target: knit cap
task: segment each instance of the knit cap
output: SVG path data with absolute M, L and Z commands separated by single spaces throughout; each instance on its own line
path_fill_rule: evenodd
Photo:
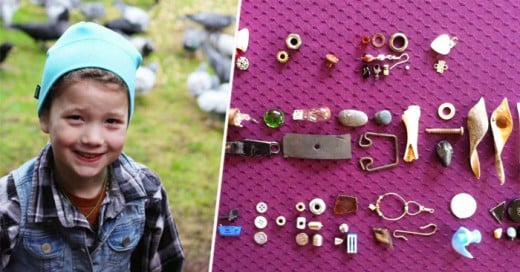
M 47 52 L 47 58 L 45 63 L 42 77 L 41 86 L 37 86 L 35 96 L 38 100 L 38 115 L 41 114 L 42 107 L 53 85 L 62 76 L 69 72 L 84 68 L 98 68 L 110 71 L 121 78 L 128 88 L 129 100 L 129 122 L 131 118 L 134 110 L 135 84 L 136 70 L 141 65 L 142 58 L 136 48 L 126 39 L 121 35 L 109 29 L 97 24 L 89 22 L 81 22 L 70 26 L 56 42 Z

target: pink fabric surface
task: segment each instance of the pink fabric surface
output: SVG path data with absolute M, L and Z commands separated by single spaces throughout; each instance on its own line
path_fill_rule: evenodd
M 234 71 L 231 107 L 237 107 L 259 120 L 267 109 L 279 108 L 286 113 L 287 123 L 278 129 L 271 129 L 260 123 L 245 122 L 243 128 L 229 127 L 226 140 L 256 139 L 281 142 L 285 133 L 323 134 L 352 134 L 352 160 L 316 160 L 284 158 L 282 151 L 277 156 L 252 158 L 226 154 L 225 158 L 218 211 L 221 216 L 233 208 L 239 208 L 242 215 L 235 221 L 218 220 L 217 224 L 243 226 L 240 237 L 221 237 L 215 234 L 213 271 L 403 271 L 513 271 L 517 269 L 520 241 L 494 240 L 492 230 L 517 225 L 506 217 L 500 225 L 491 217 L 489 210 L 500 202 L 519 197 L 519 131 L 516 104 L 519 100 L 520 37 L 518 18 L 520 2 L 512 1 L 242 1 L 239 26 L 250 30 L 250 48 L 243 54 L 251 61 L 248 71 Z M 514 119 L 513 133 L 502 154 L 506 175 L 505 185 L 500 185 L 495 168 L 493 138 L 490 130 L 478 147 L 482 174 L 479 181 L 472 173 L 469 163 L 469 141 L 467 132 L 462 136 L 431 135 L 424 132 L 427 127 L 466 127 L 467 112 L 481 97 L 485 97 L 488 117 L 506 96 Z M 378 49 L 360 44 L 362 35 L 372 35 L 379 32 L 387 37 L 396 32 L 404 32 L 409 39 L 410 71 L 399 65 L 379 81 L 361 78 L 361 57 L 364 52 L 372 54 L 391 54 L 387 46 Z M 385 192 L 396 192 L 405 198 L 435 209 L 433 214 L 423 213 L 394 222 L 383 220 L 366 207 Z M 295 243 L 296 219 L 300 214 L 294 207 L 298 201 L 308 204 L 315 196 L 324 199 L 327 205 L 326 213 L 317 217 L 307 210 L 301 214 L 309 221 L 321 221 L 325 227 L 318 232 L 325 238 L 323 247 L 300 246 Z M 358 161 L 361 156 L 373 155 L 376 164 L 391 162 L 393 154 L 392 145 L 376 138 L 373 149 L 365 150 L 357 145 L 358 138 L 366 131 L 396 134 L 399 140 L 400 163 L 396 168 L 370 173 L 361 171 Z M 406 130 L 401 119 L 402 113 L 412 104 L 419 105 L 421 109 L 418 149 L 419 159 L 409 164 L 402 160 L 406 142 Z M 384 227 L 391 231 L 398 229 L 416 230 L 430 222 L 438 225 L 437 233 L 430 237 L 410 236 L 408 241 L 393 238 L 393 250 L 376 242 L 372 235 L 372 227 Z M 482 231 L 482 242 L 467 247 L 475 259 L 468 259 L 456 253 L 451 246 L 452 235 L 461 226 Z M 475 215 L 468 219 L 458 219 L 451 214 L 449 207 L 451 198 L 462 191 L 474 195 L 478 205 Z M 332 110 L 333 118 L 324 124 L 290 120 L 292 110 L 326 105 Z M 254 242 L 256 207 L 258 201 L 265 201 L 269 207 L 265 215 L 269 222 L 265 232 L 270 240 L 262 247 Z M 336 116 L 342 109 L 356 109 L 366 112 L 370 119 L 366 126 L 346 129 L 337 122 Z M 334 237 L 341 237 L 338 227 L 342 223 L 349 223 L 351 233 L 358 234 L 358 254 L 348 255 L 344 246 L 334 246 Z M 357 196 L 359 208 L 356 213 L 339 216 L 332 213 L 335 198 L 340 193 Z M 439 34 L 446 34 L 458 37 L 458 42 L 449 55 L 441 56 L 430 50 L 430 44 Z M 288 50 L 291 59 L 285 65 L 276 62 L 276 53 L 285 48 L 285 39 L 289 33 L 299 33 L 304 45 L 297 51 Z M 445 138 L 453 145 L 455 152 L 451 167 L 444 168 L 435 155 L 435 144 Z M 438 105 L 450 101 L 456 108 L 455 117 L 447 122 L 437 116 Z M 381 109 L 389 109 L 394 119 L 389 126 L 377 126 L 371 117 Z M 330 70 L 324 64 L 324 56 L 329 52 L 339 56 L 340 62 Z M 435 73 L 433 66 L 437 59 L 445 59 L 450 68 L 443 74 Z M 287 224 L 283 227 L 276 226 L 275 219 L 280 215 L 287 217 Z M 389 215 L 398 213 L 399 206 L 388 207 Z M 310 236 L 317 231 L 305 230 Z

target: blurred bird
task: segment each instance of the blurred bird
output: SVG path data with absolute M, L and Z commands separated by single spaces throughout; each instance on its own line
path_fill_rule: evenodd
M 5 42 L 0 45 L 0 64 L 2 64 L 4 62 L 8 55 L 11 50 L 12 48 L 13 50 L 14 45 L 9 42 Z
M 219 78 L 220 82 L 229 82 L 230 78 L 230 74 L 232 65 L 231 61 L 231 57 L 228 57 L 220 53 L 207 43 L 203 43 L 202 48 L 213 70 Z
M 90 21 L 96 22 L 98 21 L 106 15 L 105 5 L 101 2 L 86 2 L 80 4 L 79 9 L 82 14 L 85 18 L 85 20 Z
M 199 29 L 193 28 L 188 28 L 184 31 L 183 38 L 183 47 L 188 53 L 192 53 L 198 50 L 208 34 L 204 31 Z
M 231 25 L 235 20 L 234 16 L 218 14 L 219 13 L 198 13 L 196 14 L 189 14 L 185 17 L 203 26 L 207 31 L 212 32 L 220 31 L 225 28 Z
M 231 35 L 223 33 L 215 32 L 214 33 L 210 33 L 208 39 L 210 44 L 222 54 L 226 56 L 231 57 L 235 54 L 236 48 L 235 37 Z
M 136 77 L 135 90 L 137 95 L 146 95 L 152 90 L 156 83 L 156 74 L 160 65 L 156 61 L 146 66 L 141 66 L 137 69 L 136 73 Z
M 114 2 L 114 6 L 119 9 L 121 13 L 123 18 L 127 20 L 131 23 L 135 25 L 139 25 L 140 26 L 142 30 L 141 32 L 145 32 L 147 30 L 150 19 L 148 13 L 144 10 L 138 7 L 128 5 L 119 0 L 115 0 Z
M 58 18 L 58 22 L 51 22 L 41 23 L 37 22 L 19 23 L 11 24 L 10 27 L 16 29 L 20 30 L 28 35 L 36 42 L 41 41 L 43 42 L 51 40 L 55 40 L 59 38 L 65 31 L 69 25 L 69 13 L 68 9 L 64 9 Z
M 117 19 L 111 20 L 105 23 L 104 26 L 114 31 L 125 34 L 126 35 L 131 35 L 141 33 L 145 32 L 144 31 L 141 25 L 135 24 L 123 18 L 119 18 L 121 19 Z
M 72 10 L 78 8 L 80 4 L 80 0 L 46 0 L 44 4 L 45 6 L 46 13 L 48 17 L 48 22 L 56 22 L 58 21 L 60 16 L 66 8 L 69 12 Z
M 4 25 L 4 27 L 8 27 L 12 22 L 12 20 L 14 13 L 18 10 L 19 6 L 19 0 L 0 0 L 0 17 L 2 18 Z
M 216 117 L 221 121 L 224 121 L 226 112 L 230 102 L 230 93 L 231 87 L 229 83 L 223 83 L 219 88 L 215 90 L 211 90 L 203 93 L 197 98 L 197 103 L 200 109 L 211 114 Z
M 126 36 L 127 39 L 136 47 L 143 57 L 146 57 L 156 50 L 153 41 L 149 38 L 134 36 Z
M 217 87 L 220 83 L 218 77 L 210 75 L 207 70 L 207 63 L 203 62 L 199 66 L 196 70 L 188 75 L 187 82 L 187 88 L 191 96 L 196 97 L 207 91 Z

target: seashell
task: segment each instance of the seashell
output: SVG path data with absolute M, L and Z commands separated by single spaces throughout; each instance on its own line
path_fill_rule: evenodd
M 468 113 L 467 122 L 467 128 L 469 132 L 470 156 L 470 164 L 473 172 L 477 179 L 480 179 L 480 164 L 477 149 L 477 147 L 487 132 L 489 128 L 488 117 L 486 110 L 484 99 L 482 96 L 479 101 L 472 107 Z
M 501 157 L 501 154 L 506 143 L 508 139 L 512 132 L 513 126 L 512 116 L 509 107 L 507 98 L 504 98 L 501 103 L 493 112 L 490 119 L 490 124 L 492 133 L 494 140 L 495 152 L 495 164 L 497 172 L 501 185 L 505 184 L 505 176 L 504 169 Z
M 451 164 L 452 159 L 454 151 L 452 145 L 446 140 L 441 140 L 436 146 L 436 153 L 438 157 L 441 161 L 444 166 L 447 167 Z
M 350 109 L 346 109 L 341 111 L 338 115 L 338 119 L 341 124 L 348 127 L 357 127 L 365 125 L 368 121 L 368 116 L 363 112 L 358 110 Z
M 410 162 L 419 158 L 418 150 L 417 145 L 418 139 L 419 125 L 419 121 L 421 113 L 420 107 L 417 105 L 410 105 L 406 111 L 402 114 L 402 119 L 406 127 L 407 133 L 407 142 L 403 160 L 406 162 Z
M 246 52 L 248 48 L 249 40 L 249 31 L 247 28 L 243 28 L 237 32 L 236 39 L 236 48 L 242 51 L 242 52 Z

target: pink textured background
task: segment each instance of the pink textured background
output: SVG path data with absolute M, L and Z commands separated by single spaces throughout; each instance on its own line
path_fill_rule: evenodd
M 284 159 L 282 152 L 278 156 L 249 158 L 226 154 L 218 213 L 223 215 L 236 206 L 241 210 L 241 216 L 234 224 L 243 226 L 242 236 L 235 238 L 215 236 L 213 271 L 329 271 L 346 270 L 367 271 L 406 270 L 413 271 L 512 271 L 517 269 L 520 241 L 494 240 L 492 230 L 497 227 L 516 226 L 506 217 L 501 225 L 490 216 L 489 209 L 502 201 L 519 197 L 519 135 L 517 110 L 520 62 L 518 22 L 520 3 L 515 1 L 405 1 L 242 1 L 239 26 L 250 30 L 250 45 L 245 55 L 251 63 L 248 71 L 235 71 L 231 106 L 236 107 L 260 120 L 266 110 L 278 107 L 286 113 L 287 123 L 279 129 L 270 129 L 263 124 L 245 123 L 245 128 L 229 127 L 227 141 L 247 138 L 282 142 L 284 133 L 339 134 L 352 133 L 352 160 L 320 160 Z M 466 115 L 482 95 L 485 99 L 489 116 L 504 97 L 508 98 L 514 121 L 513 133 L 503 153 L 507 183 L 500 187 L 495 169 L 493 141 L 490 130 L 478 149 L 481 161 L 482 176 L 478 181 L 472 173 L 468 161 L 469 146 L 467 132 L 463 137 L 425 134 L 424 127 L 466 127 Z M 405 71 L 402 65 L 391 71 L 390 76 L 377 81 L 360 77 L 361 62 L 357 60 L 365 52 L 373 54 L 390 52 L 387 46 L 377 49 L 369 45 L 365 50 L 360 42 L 362 34 L 372 35 L 380 31 L 388 38 L 394 32 L 404 32 L 409 38 L 410 71 Z M 396 168 L 373 173 L 362 172 L 357 161 L 369 153 L 356 145 L 360 135 L 367 131 L 393 133 L 399 137 L 400 164 Z M 308 221 L 317 220 L 323 222 L 324 247 L 317 248 L 310 245 L 299 247 L 295 242 L 297 212 L 294 207 L 299 200 L 307 203 L 314 197 L 324 198 L 328 207 L 327 213 L 315 217 L 308 210 L 302 214 Z M 435 209 L 435 213 L 409 216 L 395 223 L 381 219 L 366 208 L 380 195 L 391 191 L 397 192 L 405 198 Z M 419 160 L 408 164 L 402 160 L 406 138 L 406 133 L 400 114 L 411 104 L 420 105 L 422 112 L 419 137 Z M 371 119 L 366 126 L 353 129 L 340 126 L 335 117 L 340 110 L 350 108 L 362 110 L 372 119 L 375 112 L 387 108 L 393 113 L 393 122 L 388 126 L 377 126 Z M 414 230 L 429 223 L 438 224 L 438 232 L 432 237 L 410 236 L 408 241 L 394 239 L 393 251 L 374 241 L 371 227 Z M 465 259 L 451 248 L 451 237 L 460 226 L 481 230 L 483 242 L 467 247 L 476 259 Z M 450 68 L 443 74 L 436 73 L 432 67 L 439 56 L 428 47 L 434 38 L 444 33 L 459 37 L 459 42 L 445 58 Z M 478 205 L 476 214 L 468 219 L 457 219 L 449 211 L 449 201 L 456 193 L 468 192 L 476 198 Z M 326 105 L 331 108 L 334 118 L 325 123 L 296 122 L 289 119 L 294 109 Z M 267 202 L 269 209 L 266 214 L 269 224 L 265 231 L 270 239 L 263 247 L 254 243 L 256 204 L 259 200 Z M 340 236 L 338 225 L 345 222 L 349 224 L 351 232 L 358 234 L 358 255 L 347 255 L 344 247 L 333 246 L 333 237 Z M 358 196 L 359 208 L 355 214 L 336 216 L 331 211 L 338 192 Z M 296 52 L 290 51 L 290 62 L 284 65 L 277 63 L 275 56 L 277 51 L 285 48 L 284 38 L 291 32 L 300 33 L 304 45 Z M 447 138 L 456 150 L 450 167 L 444 168 L 435 156 L 435 144 Z M 376 164 L 387 162 L 392 158 L 393 148 L 377 140 L 370 152 L 376 159 Z M 458 111 L 452 120 L 444 121 L 437 117 L 437 107 L 444 102 L 452 102 Z M 323 57 L 330 51 L 341 59 L 336 67 L 329 70 L 323 65 Z M 286 227 L 277 227 L 275 217 L 283 214 L 287 219 Z M 228 224 L 227 220 L 219 220 L 219 224 Z M 315 231 L 305 230 L 311 236 Z

